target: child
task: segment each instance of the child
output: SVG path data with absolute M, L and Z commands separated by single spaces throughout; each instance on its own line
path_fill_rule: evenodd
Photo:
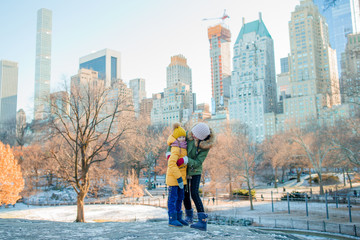
M 181 209 L 184 196 L 184 187 L 187 183 L 186 181 L 187 157 L 187 153 L 186 146 L 187 148 L 186 137 L 186 131 L 181 127 L 179 123 L 175 123 L 173 126 L 173 133 L 168 137 L 167 143 L 171 148 L 171 153 L 168 157 L 168 164 L 166 176 L 166 183 L 169 187 L 168 188 L 168 205 L 169 225 L 171 226 L 182 227 L 183 225 L 187 226 L 189 224 L 182 219 L 182 213 Z

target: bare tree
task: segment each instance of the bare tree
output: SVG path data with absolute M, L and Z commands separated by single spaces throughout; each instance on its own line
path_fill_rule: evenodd
M 253 203 L 253 197 L 251 193 L 253 189 L 252 185 L 254 184 L 253 179 L 254 173 L 254 169 L 258 161 L 259 161 L 263 154 L 262 150 L 260 149 L 259 144 L 252 140 L 250 136 L 248 128 L 246 126 L 240 125 L 237 129 L 233 129 L 233 137 L 234 135 L 232 147 L 230 151 L 230 154 L 238 163 L 236 167 L 240 170 L 240 175 L 246 182 L 249 194 L 250 208 L 252 210 L 254 210 Z
M 148 181 L 149 185 L 151 182 L 151 178 L 153 172 L 154 175 L 154 181 L 156 181 L 156 171 L 157 161 L 160 156 L 163 155 L 166 150 L 167 146 L 166 141 L 166 136 L 169 136 L 164 134 L 166 127 L 165 125 L 148 125 L 142 135 L 146 138 L 144 146 L 145 153 L 144 158 L 145 158 L 144 165 L 146 172 L 147 170 Z
M 318 176 L 320 189 L 320 194 L 324 194 L 323 181 L 322 182 L 323 168 L 327 165 L 326 161 L 329 154 L 332 150 L 336 149 L 329 138 L 329 129 L 325 126 L 320 126 L 316 124 L 310 124 L 307 128 L 301 130 L 299 129 L 293 129 L 292 133 L 293 135 L 292 140 L 300 145 L 304 150 L 311 164 Z
M 332 143 L 341 150 L 342 155 L 352 164 L 358 167 L 360 166 L 360 118 L 351 118 L 349 119 L 344 119 L 338 121 L 335 128 L 334 127 L 331 135 Z
M 208 173 L 211 179 L 210 187 L 215 187 L 216 183 L 219 184 L 226 185 L 229 192 L 229 198 L 232 199 L 233 195 L 233 190 L 236 185 L 241 182 L 240 172 L 237 159 L 232 156 L 229 152 L 229 150 L 234 148 L 234 135 L 232 134 L 230 126 L 227 126 L 224 132 L 219 134 L 216 139 L 216 144 L 214 145 L 213 150 L 209 152 L 208 157 L 207 155 L 208 160 L 204 162 L 204 168 L 203 172 Z M 214 188 L 209 190 L 214 193 Z
M 55 98 L 50 99 L 50 116 L 51 138 L 49 144 L 49 152 L 51 157 L 59 164 L 61 176 L 73 187 L 77 194 L 77 213 L 76 222 L 84 222 L 84 200 L 89 190 L 91 180 L 90 169 L 95 163 L 100 163 L 106 160 L 117 144 L 123 140 L 125 136 L 133 127 L 134 118 L 133 107 L 130 100 L 131 96 L 126 95 L 120 85 L 110 88 L 105 88 L 102 80 L 84 81 L 82 78 L 78 83 L 72 82 L 70 90 L 65 84 L 65 94 L 60 95 Z
M 264 153 L 264 161 L 268 160 L 273 168 L 274 172 L 274 184 L 275 188 L 277 188 L 278 176 L 278 169 L 283 167 L 287 161 L 291 156 L 289 149 L 290 149 L 290 144 L 289 144 L 287 135 L 283 133 L 279 133 L 279 134 L 274 135 L 270 138 L 266 139 L 262 144 L 262 148 Z

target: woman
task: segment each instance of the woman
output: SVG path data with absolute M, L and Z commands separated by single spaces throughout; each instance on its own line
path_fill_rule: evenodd
M 186 215 L 185 221 L 189 224 L 192 224 L 190 227 L 205 231 L 206 231 L 207 227 L 207 215 L 204 210 L 203 204 L 199 195 L 199 189 L 201 177 L 202 169 L 202 165 L 204 161 L 207 156 L 210 149 L 213 145 L 215 141 L 215 136 L 213 132 L 206 123 L 196 123 L 192 128 L 190 132 L 187 132 L 187 152 L 188 156 L 178 160 L 177 165 L 179 166 L 183 164 L 185 159 L 187 162 L 187 186 L 185 186 L 185 190 L 184 203 Z M 193 210 L 191 204 L 191 199 L 193 200 L 198 214 L 198 223 L 193 224 Z M 170 152 L 170 147 L 168 147 L 167 152 L 167 157 L 169 160 Z
M 213 145 L 215 141 L 215 136 L 213 132 L 206 123 L 196 123 L 192 128 L 190 132 L 187 132 L 187 151 L 188 155 L 187 174 L 188 183 L 185 189 L 185 194 L 184 203 L 186 215 L 185 221 L 192 225 L 189 227 L 201 230 L 206 231 L 207 227 L 207 219 L 208 215 L 205 213 L 203 204 L 199 195 L 199 189 L 201 177 L 202 169 L 202 165 L 204 161 L 207 156 L 210 149 Z M 190 197 L 193 201 L 195 205 L 198 215 L 198 222 L 193 225 L 193 209 L 192 209 Z

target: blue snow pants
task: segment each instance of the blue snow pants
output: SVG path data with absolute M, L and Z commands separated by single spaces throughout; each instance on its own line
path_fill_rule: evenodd
M 184 201 L 184 189 L 181 189 L 177 186 L 169 186 L 168 189 L 168 213 L 171 214 L 176 212 L 180 212 L 181 211 L 182 203 L 183 199 Z

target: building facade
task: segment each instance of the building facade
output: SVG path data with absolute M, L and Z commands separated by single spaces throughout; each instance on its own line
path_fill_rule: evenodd
M 192 114 L 191 120 L 193 124 L 197 122 L 202 122 L 207 120 L 211 118 L 211 112 L 210 114 L 209 104 L 205 103 L 201 103 L 203 104 L 198 104 L 196 107 L 196 109 Z
M 360 23 L 359 0 L 343 0 L 332 3 L 332 1 L 326 0 L 313 0 L 314 4 L 318 7 L 320 14 L 325 17 L 327 25 L 328 25 L 329 39 L 331 47 L 336 50 L 337 61 L 337 65 L 339 72 L 339 76 L 341 73 L 341 55 L 344 53 L 347 41 L 346 36 L 352 33 L 357 33 L 360 29 Z
M 192 73 L 191 69 L 187 64 L 187 59 L 182 55 L 177 55 L 172 57 L 171 58 L 171 62 L 167 68 L 167 87 L 165 88 L 163 93 L 153 95 L 153 107 L 151 113 L 151 120 L 152 124 L 161 124 L 170 125 L 176 122 L 180 122 L 185 123 L 190 120 L 194 108 L 193 103 L 194 99 L 192 91 Z
M 285 73 L 289 72 L 289 58 L 287 57 L 283 58 L 280 59 L 281 67 L 281 73 Z
M 340 105 L 340 93 L 335 50 L 330 47 L 327 25 L 324 17 L 319 12 L 312 0 L 302 0 L 292 13 L 289 23 L 290 44 L 291 52 L 289 57 L 290 67 L 290 78 L 289 87 L 286 91 L 291 97 L 283 99 L 283 114 L 269 113 L 265 114 L 265 135 L 272 135 L 278 132 L 285 131 L 292 127 L 306 127 L 307 120 L 314 119 L 324 122 L 328 119 L 335 119 L 341 115 L 335 113 L 344 111 L 334 111 L 330 110 L 342 107 L 332 108 Z
M 37 11 L 37 23 L 36 46 L 35 83 L 34 98 L 34 120 L 42 120 L 47 118 L 47 113 L 49 110 L 49 106 L 48 102 L 50 95 L 51 66 L 51 53 L 52 31 L 52 11 L 44 8 Z
M 71 88 L 70 99 L 69 101 L 72 106 L 70 110 L 70 115 L 73 114 L 75 105 L 73 102 L 81 106 L 75 111 L 88 111 L 86 106 L 88 105 L 98 109 L 97 103 L 104 103 L 100 110 L 99 114 L 100 118 L 113 114 L 116 107 L 117 111 L 123 111 L 121 115 L 132 117 L 135 117 L 133 106 L 132 91 L 121 79 L 117 79 L 110 88 L 105 86 L 105 83 L 103 79 L 99 79 L 98 72 L 93 70 L 83 68 L 78 70 L 78 74 L 71 77 Z M 63 102 L 64 96 L 60 94 L 55 95 L 58 98 L 56 103 L 61 105 Z M 100 125 L 100 129 L 103 126 L 107 127 L 111 120 L 110 116 Z M 86 100 L 90 98 L 90 103 Z M 115 121 L 116 124 L 122 124 Z M 92 95 L 94 94 L 99 94 L 96 96 Z M 77 114 L 81 115 L 81 112 Z
M 6 60 L 1 60 L 0 63 L 0 129 L 11 128 L 15 130 L 16 125 L 17 103 L 18 79 L 18 63 Z
M 60 114 L 62 116 L 60 117 L 65 117 L 69 116 L 70 110 L 70 100 L 69 93 L 66 91 L 59 91 L 50 94 L 50 98 L 51 106 L 50 105 L 51 114 L 52 116 Z
M 360 33 L 356 34 L 349 34 L 347 37 L 348 40 L 345 51 L 344 56 L 343 73 L 341 77 L 342 79 L 342 101 L 346 103 L 350 104 L 350 109 L 353 114 L 356 114 L 356 110 L 360 104 Z
M 264 113 L 272 112 L 276 112 L 276 84 L 275 73 L 274 50 L 273 41 L 262 19 L 261 13 L 259 13 L 259 19 L 249 23 L 243 21 L 243 25 L 234 46 L 234 52 L 233 63 L 234 69 L 231 78 L 231 87 L 229 105 L 229 110 L 230 120 L 239 121 L 248 125 L 254 141 L 261 141 L 265 138 L 264 119 Z
M 139 78 L 134 79 L 130 80 L 129 85 L 132 90 L 133 97 L 133 101 L 135 113 L 136 117 L 139 117 L 140 111 L 140 105 L 142 101 L 142 100 L 146 98 L 145 83 L 145 79 Z
M 217 25 L 208 28 L 208 37 L 210 45 L 211 71 L 212 97 L 211 101 L 212 115 L 227 108 L 228 98 L 225 98 L 224 93 L 224 89 L 223 82 L 224 78 L 231 76 L 231 59 L 230 55 L 231 33 L 229 29 L 222 24 Z
M 109 87 L 119 79 L 121 79 L 121 53 L 110 49 L 104 49 L 97 52 L 81 57 L 79 61 L 79 68 L 90 69 L 98 72 L 98 78 L 105 81 L 105 87 Z
M 150 121 L 151 117 L 151 111 L 153 107 L 153 103 L 154 99 L 152 98 L 146 98 L 142 100 L 140 104 L 140 116 L 145 119 Z

